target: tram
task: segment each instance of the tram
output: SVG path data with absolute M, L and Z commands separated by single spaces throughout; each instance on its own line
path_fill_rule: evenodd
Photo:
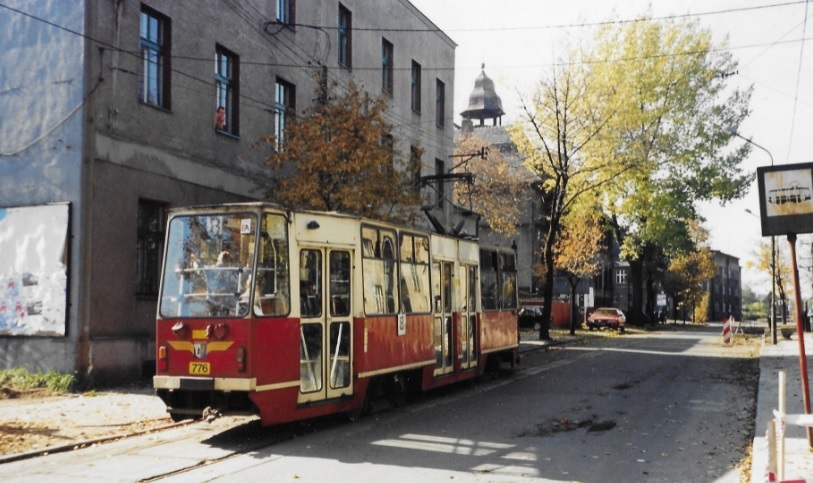
M 258 414 L 264 426 L 342 412 L 358 418 L 369 406 L 370 397 L 384 396 L 400 402 L 409 391 L 425 391 L 482 375 L 488 366 L 516 362 L 518 345 L 516 256 L 512 250 L 337 213 L 289 211 L 272 204 L 262 202 L 170 209 L 156 325 L 156 373 L 153 386 L 174 420 L 233 414 Z

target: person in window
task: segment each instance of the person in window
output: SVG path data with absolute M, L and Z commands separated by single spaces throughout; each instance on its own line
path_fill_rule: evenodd
M 201 268 L 204 267 L 195 253 L 190 254 L 188 268 L 185 270 L 186 276 L 190 286 L 190 292 L 198 294 L 205 293 L 206 286 L 206 282 L 202 274 Z
M 216 111 L 215 118 L 215 126 L 216 130 L 220 131 L 224 131 L 226 127 L 226 115 L 224 106 L 219 106 Z
M 302 317 L 314 317 L 319 315 L 320 311 L 318 295 L 316 289 L 315 284 L 306 280 L 302 280 L 300 283 L 300 290 L 301 304 L 300 308 Z
M 230 315 L 235 309 L 235 301 L 239 295 L 239 291 L 236 267 L 233 267 L 231 257 L 228 251 L 222 251 L 218 256 L 218 260 L 213 269 L 208 270 L 209 276 L 207 282 L 209 289 L 210 304 L 212 305 L 212 315 Z

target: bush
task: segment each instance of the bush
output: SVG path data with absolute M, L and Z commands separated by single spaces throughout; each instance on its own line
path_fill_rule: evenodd
M 75 377 L 71 374 L 63 374 L 53 371 L 32 373 L 22 368 L 16 368 L 8 370 L 0 370 L 0 388 L 5 388 L 17 391 L 39 388 L 46 388 L 55 392 L 66 392 L 70 390 L 75 383 Z

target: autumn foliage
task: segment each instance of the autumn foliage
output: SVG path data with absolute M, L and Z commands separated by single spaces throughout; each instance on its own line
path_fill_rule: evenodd
M 482 215 L 489 227 L 496 232 L 509 236 L 514 234 L 523 214 L 523 209 L 531 183 L 539 179 L 522 165 L 514 167 L 504 158 L 498 149 L 479 137 L 474 133 L 463 133 L 457 142 L 455 152 L 455 159 L 459 160 L 459 166 L 455 171 L 467 172 L 474 175 L 473 183 L 457 182 L 454 189 L 455 203 L 461 206 L 465 206 Z M 476 154 L 484 148 L 488 154 L 484 158 Z
M 419 192 L 414 186 L 412 175 L 406 168 L 406 163 L 396 150 L 386 121 L 387 103 L 383 97 L 369 97 L 351 82 L 340 94 L 337 84 L 319 83 L 315 98 L 322 100 L 311 111 L 302 116 L 288 114 L 284 131 L 284 138 L 279 143 L 274 135 L 267 136 L 264 140 L 268 146 L 280 146 L 266 158 L 266 163 L 275 173 L 275 181 L 266 194 L 269 200 L 290 208 L 341 212 L 363 216 L 402 222 L 413 217 L 420 202 Z

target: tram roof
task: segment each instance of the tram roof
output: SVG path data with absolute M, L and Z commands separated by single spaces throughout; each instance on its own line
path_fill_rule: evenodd
M 401 231 L 426 234 L 435 237 L 473 242 L 477 243 L 480 247 L 495 249 L 503 251 L 510 251 L 510 248 L 483 242 L 476 239 L 468 239 L 445 234 L 440 234 L 430 230 L 395 223 L 336 211 L 296 210 L 289 209 L 275 203 L 264 201 L 254 201 L 252 202 L 242 202 L 196 205 L 170 208 L 170 214 L 182 214 L 201 213 L 218 211 L 237 212 L 244 210 L 257 210 L 268 209 L 296 216 L 309 215 L 313 216 L 343 218 L 353 220 L 362 223 L 368 223 L 373 225 L 390 227 Z

